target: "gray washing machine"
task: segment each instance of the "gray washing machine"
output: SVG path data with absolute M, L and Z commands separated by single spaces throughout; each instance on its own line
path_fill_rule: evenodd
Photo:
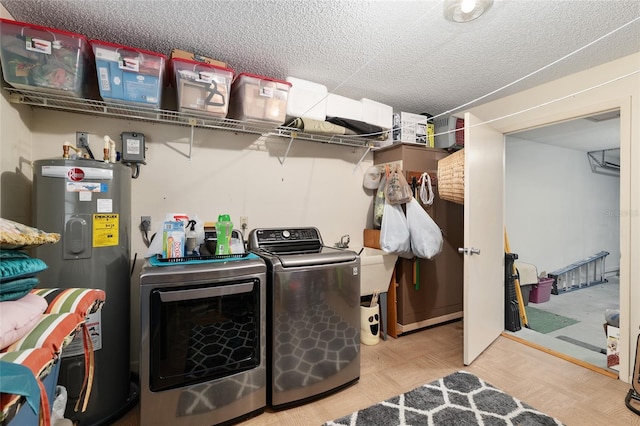
M 360 375 L 360 258 L 353 251 L 324 246 L 318 228 L 303 228 L 254 229 L 249 236 L 249 248 L 266 261 L 267 270 L 267 402 L 269 406 L 275 409 L 301 404 L 337 391 L 356 382 Z

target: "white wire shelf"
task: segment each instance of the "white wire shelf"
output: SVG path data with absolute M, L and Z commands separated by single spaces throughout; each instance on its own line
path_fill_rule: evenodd
M 29 105 L 35 107 L 123 119 L 176 125 L 219 130 L 242 133 L 273 136 L 355 147 L 374 148 L 373 141 L 359 137 L 353 137 L 304 133 L 298 129 L 279 126 L 266 122 L 241 121 L 202 115 L 195 113 L 186 113 L 124 104 L 108 103 L 101 101 L 20 89 L 5 87 L 10 95 L 8 100 L 12 103 Z

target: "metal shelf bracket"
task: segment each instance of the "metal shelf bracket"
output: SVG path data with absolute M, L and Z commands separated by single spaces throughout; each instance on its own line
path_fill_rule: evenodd
M 368 145 L 364 153 L 355 166 L 353 170 L 354 173 L 358 168 L 367 155 L 368 155 L 372 148 L 371 145 Z
M 290 136 L 290 140 L 288 146 L 286 150 L 283 158 L 281 160 L 279 156 L 278 158 L 279 162 L 283 165 L 288 155 L 294 140 L 297 136 L 297 133 L 293 132 L 292 132 Z
M 194 130 L 197 123 L 195 118 L 189 118 L 189 123 L 191 131 L 190 131 L 189 152 L 189 153 L 188 157 L 191 162 L 194 134 Z

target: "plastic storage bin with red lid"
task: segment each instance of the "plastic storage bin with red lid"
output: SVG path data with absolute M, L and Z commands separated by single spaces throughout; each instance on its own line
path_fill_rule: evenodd
M 229 108 L 229 117 L 241 120 L 254 120 L 270 122 L 279 125 L 284 123 L 286 115 L 288 95 L 291 83 L 262 76 L 246 73 L 240 73 L 232 85 L 231 100 Z
M 97 77 L 101 97 L 107 102 L 125 103 L 156 108 L 160 108 L 164 84 L 166 61 L 165 55 L 135 48 L 97 40 L 91 40 L 90 43 L 95 56 Z
M 92 51 L 85 36 L 78 34 L 32 24 L 0 18 L 0 55 L 3 74 L 5 81 L 15 88 L 81 97 L 85 97 L 93 94 L 89 89 L 93 83 L 95 89 L 94 67 Z
M 198 112 L 225 118 L 228 112 L 230 90 L 235 70 L 188 59 L 172 58 L 170 62 L 174 75 L 177 93 L 177 105 L 179 111 Z

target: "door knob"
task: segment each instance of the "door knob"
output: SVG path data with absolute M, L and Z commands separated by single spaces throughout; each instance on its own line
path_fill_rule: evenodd
M 458 248 L 458 251 L 459 253 L 467 255 L 480 254 L 480 249 L 476 249 L 472 247 L 470 248 Z

